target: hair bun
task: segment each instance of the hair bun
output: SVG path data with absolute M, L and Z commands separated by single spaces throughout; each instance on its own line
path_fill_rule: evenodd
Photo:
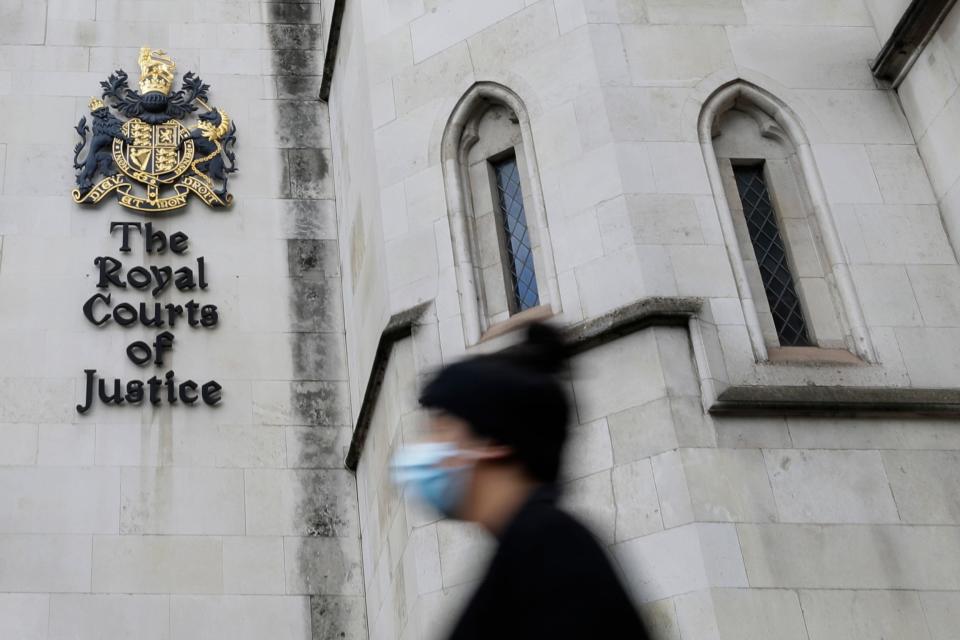
M 545 373 L 554 374 L 560 372 L 564 367 L 569 357 L 569 349 L 560 331 L 553 327 L 544 323 L 538 322 L 530 324 L 526 331 L 526 340 L 501 352 L 510 361 L 529 370 Z

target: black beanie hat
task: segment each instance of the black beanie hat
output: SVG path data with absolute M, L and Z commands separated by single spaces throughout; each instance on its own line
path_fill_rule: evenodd
M 497 353 L 472 357 L 444 367 L 423 390 L 420 401 L 423 406 L 443 410 L 468 422 L 476 435 L 488 438 L 513 450 L 514 456 L 536 480 L 552 483 L 557 479 L 563 446 L 566 439 L 569 414 L 569 402 L 557 375 L 564 369 L 568 352 L 559 333 L 549 326 L 540 323 L 529 326 L 525 341 Z

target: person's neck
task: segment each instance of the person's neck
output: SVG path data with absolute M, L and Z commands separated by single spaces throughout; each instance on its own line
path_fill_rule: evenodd
M 518 470 L 510 468 L 491 470 L 482 483 L 477 483 L 482 489 L 476 493 L 470 519 L 476 522 L 495 536 L 501 535 L 506 527 L 530 496 L 541 484 L 533 480 Z

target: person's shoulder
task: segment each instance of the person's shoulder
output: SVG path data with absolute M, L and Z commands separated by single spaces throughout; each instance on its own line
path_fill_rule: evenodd
M 599 542 L 591 531 L 577 518 L 553 502 L 540 502 L 526 509 L 516 524 L 515 533 L 517 538 L 542 546 L 558 545 L 568 549 L 572 547 L 591 547 L 600 548 Z
M 613 565 L 602 543 L 590 529 L 577 518 L 557 505 L 546 503 L 526 510 L 510 545 L 509 555 L 515 564 L 522 566 L 540 581 L 537 590 L 557 596 L 561 592 L 581 592 L 585 589 L 593 592 L 593 597 L 624 603 L 628 601 Z M 596 604 L 597 608 L 602 609 L 607 605 Z

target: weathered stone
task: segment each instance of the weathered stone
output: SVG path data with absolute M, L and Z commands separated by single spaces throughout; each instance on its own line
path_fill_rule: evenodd
M 760 452 L 748 450 L 698 449 L 684 449 L 679 452 L 689 490 L 694 516 L 697 521 L 729 521 L 766 522 L 777 521 L 777 510 Z
M 678 443 L 669 399 L 663 398 L 646 404 L 610 415 L 607 419 L 613 447 L 614 461 L 618 464 L 626 463 L 645 458 L 676 448 Z
M 114 533 L 118 532 L 119 482 L 119 470 L 107 468 L 41 468 L 35 467 L 15 468 L 0 468 L 0 533 L 71 533 L 75 534 Z
M 230 594 L 285 594 L 283 539 L 279 537 L 241 537 L 230 536 L 223 539 L 223 592 Z
M 247 533 L 254 535 L 290 535 L 331 537 L 346 536 L 357 527 L 357 502 L 352 474 L 344 470 L 247 470 L 244 475 Z
M 838 637 L 860 640 L 882 637 L 927 637 L 927 625 L 918 595 L 907 591 L 846 591 L 804 590 L 799 593 L 810 640 L 825 640 Z
M 311 24 L 320 22 L 320 6 L 315 2 L 285 1 L 283 2 L 268 2 L 263 4 L 270 22 L 275 25 L 290 24 Z
M 485 532 L 473 524 L 444 520 L 437 524 L 437 535 L 439 543 L 439 554 L 442 571 L 444 588 L 449 588 L 478 579 L 485 567 L 489 555 L 492 551 L 492 541 Z
M 319 24 L 301 23 L 302 19 L 294 21 L 289 19 L 293 12 L 289 8 L 297 5 L 286 5 L 288 9 L 279 11 L 274 7 L 284 7 L 285 5 L 276 4 L 268 8 L 272 15 L 278 15 L 278 23 L 267 25 L 267 34 L 273 49 L 288 49 L 305 50 L 321 48 L 321 29 Z M 288 21 L 294 24 L 283 24 Z
M 795 591 L 772 589 L 714 589 L 711 593 L 721 638 L 736 638 L 744 640 L 762 640 L 773 637 L 798 640 L 806 640 L 807 634 L 804 615 L 806 610 L 802 610 Z
M 222 540 L 213 536 L 132 536 L 117 536 L 95 536 L 93 544 L 92 590 L 99 593 L 177 593 L 222 593 Z
M 48 636 L 48 630 L 50 619 L 50 597 L 46 594 L 1 594 L 0 599 L 0 619 L 4 620 L 2 629 L 7 633 L 15 634 L 15 637 L 25 640 L 45 640 Z
M 38 447 L 38 426 L 31 424 L 0 424 L 0 464 L 22 466 L 31 465 L 36 463 Z
M 242 470 L 158 468 L 151 473 L 144 473 L 134 469 L 125 469 L 121 478 L 120 533 L 129 534 L 235 535 L 244 533 L 243 474 Z
M 80 637 L 114 637 L 135 636 L 150 640 L 168 640 L 170 636 L 170 610 L 168 597 L 159 595 L 79 594 L 58 594 L 50 597 L 48 617 L 49 623 L 48 638 L 63 640 Z
M 932 640 L 948 640 L 951 634 L 955 633 L 955 627 L 954 623 L 956 612 L 960 606 L 960 594 L 954 593 L 942 592 L 938 593 L 925 593 L 920 596 L 925 616 Z
M 737 529 L 751 587 L 865 589 L 914 589 L 953 590 L 957 588 L 960 563 L 958 532 L 950 527 L 904 527 L 893 525 L 850 525 L 738 524 Z
M 328 638 L 336 638 L 346 640 L 364 640 L 368 637 L 363 599 L 359 597 L 311 596 L 312 640 L 322 640 Z
M 328 469 L 339 469 L 343 467 L 349 446 L 352 432 L 349 428 L 341 427 L 287 427 L 286 432 L 286 447 L 288 464 L 295 468 Z
M 295 198 L 320 199 L 333 197 L 333 185 L 329 172 L 329 152 L 321 149 L 311 148 L 292 148 L 287 150 L 286 157 L 286 179 L 290 182 L 285 191 L 286 197 Z
M 315 100 L 278 100 L 274 103 L 277 110 L 275 144 L 281 148 L 301 148 L 308 147 L 317 149 L 329 147 L 328 117 L 325 108 Z
M 171 637 L 195 640 L 218 637 L 251 640 L 262 637 L 271 637 L 280 640 L 305 640 L 310 638 L 310 603 L 307 597 L 276 597 L 184 595 L 171 597 L 169 607 L 170 611 Z
M 645 460 L 614 467 L 612 473 L 613 497 L 617 506 L 614 537 L 619 542 L 662 530 L 663 526 L 658 498 L 657 490 L 650 461 Z
M 372 0 L 362 2 L 7 1 L 0 14 L 0 478 L 0 637 L 128 637 L 194 639 L 424 638 L 443 635 L 482 572 L 486 538 L 446 521 L 390 482 L 389 461 L 396 448 L 423 436 L 416 393 L 438 365 L 509 342 L 510 336 L 474 345 L 470 300 L 483 299 L 483 330 L 511 319 L 498 195 L 487 165 L 513 150 L 521 167 L 523 199 L 541 296 L 579 352 L 570 389 L 575 411 L 563 484 L 570 507 L 615 554 L 645 611 L 666 639 L 806 638 L 890 636 L 952 639 L 958 607 L 956 468 L 959 362 L 960 106 L 960 11 L 948 13 L 896 90 L 876 84 L 869 67 L 906 10 L 907 1 L 643 0 Z M 123 67 L 136 87 L 138 46 L 164 47 L 178 63 L 175 91 L 188 70 L 210 85 L 207 104 L 224 109 L 239 128 L 233 209 L 213 213 L 195 201 L 181 215 L 152 218 L 153 229 L 190 234 L 190 254 L 207 258 L 209 289 L 191 293 L 221 311 L 216 331 L 179 328 L 168 368 L 224 383 L 218 408 L 101 406 L 79 421 L 74 408 L 84 367 L 130 378 L 124 347 L 141 335 L 87 325 L 77 311 L 96 288 L 92 256 L 116 254 L 118 238 L 106 232 L 116 204 L 80 211 L 72 205 L 71 128 L 108 74 Z M 768 188 L 814 342 L 844 350 L 868 335 L 877 357 L 868 364 L 791 360 L 782 349 L 765 362 L 755 340 L 778 341 L 758 268 L 740 282 L 724 203 L 740 216 L 735 182 L 711 180 L 710 135 L 723 160 L 764 159 Z M 509 102 L 459 140 L 449 139 L 451 112 L 466 120 L 498 99 Z M 731 115 L 708 98 L 738 78 L 747 83 Z M 734 224 L 734 241 L 749 264 L 755 252 L 745 225 Z M 462 199 L 455 186 L 461 141 L 471 188 Z M 168 263 L 135 243 L 127 265 Z M 485 232 L 460 237 L 460 216 L 473 213 Z M 747 332 L 749 293 L 759 311 L 760 337 Z M 486 99 L 456 107 L 474 82 Z M 137 293 L 129 288 L 113 296 L 135 304 Z M 356 476 L 342 469 L 348 449 Z
M 642 537 L 618 545 L 613 549 L 635 595 L 644 602 L 714 586 L 746 587 L 747 583 L 736 535 L 733 525 L 719 524 L 691 524 Z
M 901 520 L 908 523 L 960 525 L 960 451 L 884 451 L 881 455 Z
M 322 594 L 352 596 L 361 594 L 363 586 L 359 547 L 357 541 L 346 538 L 305 537 L 288 539 L 284 544 L 287 594 Z
M 769 450 L 764 453 L 767 469 L 777 502 L 780 520 L 787 522 L 899 522 L 898 514 L 880 456 L 878 452 Z
M 610 469 L 571 481 L 564 485 L 563 505 L 582 520 L 600 540 L 607 544 L 612 544 L 615 540 L 617 505 L 615 501 Z
M 316 99 L 319 94 L 322 81 L 322 76 L 299 76 L 277 75 L 276 79 L 277 97 L 281 99 L 308 100 Z M 327 143 L 324 139 L 323 143 Z
M 310 50 L 288 49 L 279 49 L 272 52 L 273 68 L 277 76 L 316 76 L 321 74 L 322 66 L 322 60 L 316 51 Z

